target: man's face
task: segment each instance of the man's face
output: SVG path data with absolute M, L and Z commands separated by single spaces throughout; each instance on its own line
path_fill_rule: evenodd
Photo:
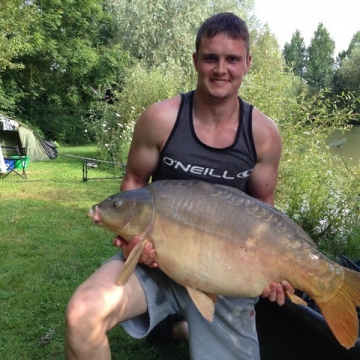
M 244 76 L 247 72 L 250 66 L 251 60 L 251 56 L 247 55 L 245 43 L 242 39 L 232 39 L 221 33 L 212 38 L 202 38 L 198 52 L 193 54 L 193 59 L 196 70 L 198 73 L 198 84 L 197 88 L 205 93 L 215 100 L 223 100 L 235 94 L 237 95 Z

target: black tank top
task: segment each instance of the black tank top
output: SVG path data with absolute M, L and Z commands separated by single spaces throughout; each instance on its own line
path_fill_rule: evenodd
M 153 175 L 152 180 L 170 179 L 187 180 L 196 179 L 230 186 L 246 191 L 246 183 L 256 163 L 257 159 L 252 133 L 252 112 L 253 106 L 245 102 L 239 97 L 240 106 L 239 123 L 235 141 L 231 146 L 224 148 L 213 148 L 201 142 L 198 138 L 194 129 L 192 112 L 194 91 L 181 95 L 181 103 L 174 127 L 165 145 L 160 154 L 159 166 Z

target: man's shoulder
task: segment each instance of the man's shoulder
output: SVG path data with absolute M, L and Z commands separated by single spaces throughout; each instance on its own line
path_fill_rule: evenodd
M 268 128 L 272 129 L 277 132 L 277 126 L 274 120 L 273 120 L 258 109 L 254 106 L 252 115 L 253 123 L 253 130 L 257 130 L 257 129 L 261 131 L 261 129 Z
M 146 134 L 147 138 L 151 138 L 155 141 L 160 144 L 159 147 L 162 148 L 175 124 L 180 106 L 181 102 L 181 97 L 182 96 L 178 95 L 171 98 L 151 104 L 141 115 L 138 120 L 135 129 L 137 133 L 141 133 Z
M 146 112 L 160 116 L 168 115 L 169 113 L 178 112 L 181 102 L 181 95 L 177 95 L 168 99 L 156 102 L 150 105 L 146 110 Z
M 252 128 L 255 145 L 258 155 L 260 158 L 263 151 L 278 151 L 275 149 L 281 149 L 281 139 L 279 131 L 275 121 L 270 118 L 263 113 L 259 110 L 254 107 L 253 114 Z

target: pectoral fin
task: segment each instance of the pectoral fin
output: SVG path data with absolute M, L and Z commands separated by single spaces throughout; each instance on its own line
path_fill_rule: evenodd
M 197 289 L 193 288 L 187 286 L 186 288 L 192 300 L 199 311 L 204 317 L 204 318 L 210 322 L 212 322 L 215 309 L 215 304 L 214 306 L 215 299 L 215 295 L 208 295 Z
M 121 273 L 117 281 L 117 285 L 121 286 L 126 284 L 133 272 L 138 262 L 143 251 L 144 243 L 142 240 L 141 242 L 137 243 L 132 250 L 122 269 Z

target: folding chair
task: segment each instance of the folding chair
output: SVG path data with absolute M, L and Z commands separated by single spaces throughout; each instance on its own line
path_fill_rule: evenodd
M 6 147 L 2 147 L 3 157 L 5 162 L 6 168 L 6 172 L 3 174 L 1 174 L 1 178 L 5 178 L 12 173 L 14 173 L 23 178 L 27 179 L 26 173 L 27 159 L 26 152 L 26 148 L 22 148 L 18 146 L 8 147 L 4 146 Z

